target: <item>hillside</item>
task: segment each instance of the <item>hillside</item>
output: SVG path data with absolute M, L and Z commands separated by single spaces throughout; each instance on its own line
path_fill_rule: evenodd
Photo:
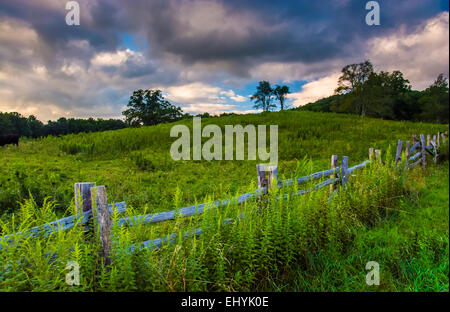
M 46 138 L 30 141 L 22 141 L 19 147 L 10 146 L 1 148 L 0 169 L 0 212 L 12 212 L 23 199 L 32 195 L 38 204 L 42 204 L 45 197 L 49 196 L 56 201 L 63 211 L 73 198 L 73 186 L 75 182 L 90 181 L 107 186 L 109 198 L 113 201 L 124 201 L 140 210 L 147 204 L 152 211 L 172 210 L 171 199 L 177 187 L 183 190 L 182 203 L 191 204 L 207 195 L 221 196 L 227 193 L 241 192 L 256 179 L 255 165 L 259 161 L 175 161 L 170 158 L 170 146 L 176 140 L 169 135 L 171 127 L 176 124 L 185 124 L 192 128 L 192 120 L 185 120 L 172 124 L 161 124 L 157 126 Z M 385 151 L 399 139 L 410 140 L 411 133 L 434 133 L 448 130 L 448 126 L 420 123 L 386 121 L 341 114 L 287 111 L 282 112 L 207 118 L 202 118 L 202 127 L 208 124 L 218 124 L 222 129 L 228 124 L 278 125 L 279 147 L 279 173 L 286 176 L 301 175 L 307 170 L 298 165 L 298 161 L 307 158 L 314 160 L 315 169 L 328 168 L 331 154 L 350 156 L 350 166 L 367 158 L 368 148 L 373 147 Z

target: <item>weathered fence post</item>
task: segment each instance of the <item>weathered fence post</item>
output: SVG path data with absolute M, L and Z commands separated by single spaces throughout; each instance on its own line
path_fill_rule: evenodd
M 426 150 L 425 139 L 423 134 L 420 134 L 421 145 L 422 159 L 422 165 L 424 169 L 426 165 Z
M 369 148 L 369 160 L 372 161 L 373 160 L 374 148 Z
M 381 150 L 377 149 L 376 151 L 375 149 L 375 155 L 376 159 L 379 163 L 383 162 L 381 160 Z
M 427 138 L 427 146 L 431 146 L 431 137 L 428 133 Z
M 441 133 L 442 142 L 444 145 L 446 140 L 445 139 L 445 133 Z
M 433 147 L 434 152 L 433 161 L 435 165 L 437 162 L 438 153 L 438 149 L 436 143 L 436 134 L 435 136 L 434 134 L 433 139 L 431 142 L 432 147 Z
M 338 157 L 337 155 L 332 155 L 331 158 L 331 169 L 335 169 L 337 167 L 337 163 Z M 333 192 L 335 188 L 335 183 L 333 182 L 330 186 L 330 193 L 334 193 Z M 336 174 L 332 174 L 331 177 L 334 180 L 336 176 Z
M 401 161 L 402 155 L 402 150 L 403 142 L 402 140 L 398 140 L 397 151 L 396 155 L 395 164 L 397 167 L 398 162 Z
M 112 245 L 110 233 L 111 231 L 111 221 L 108 206 L 106 190 L 105 186 L 100 186 L 91 188 L 91 192 L 93 207 L 93 218 L 96 218 L 98 226 L 98 232 L 100 240 L 101 246 L 101 256 L 103 260 L 103 264 L 106 266 L 111 263 L 110 254 Z
M 437 148 L 440 148 L 440 135 L 441 137 L 440 133 L 441 135 L 440 131 L 438 131 L 437 136 L 437 143 L 436 141 L 437 145 Z
M 261 188 L 267 187 L 267 191 L 269 190 L 272 185 L 272 181 L 276 182 L 277 178 L 277 166 L 272 166 L 265 164 L 259 164 L 255 167 L 257 167 L 258 183 L 258 187 Z
M 410 141 L 406 141 L 406 154 L 405 167 L 408 168 L 408 164 L 410 155 Z
M 91 196 L 91 188 L 95 186 L 95 183 L 89 182 L 81 182 L 79 183 L 75 183 L 74 187 L 75 201 L 76 210 L 77 214 L 81 214 L 83 212 L 88 211 L 92 209 Z
M 340 172 L 341 185 L 345 185 L 348 181 L 348 156 L 343 156 L 342 158 Z

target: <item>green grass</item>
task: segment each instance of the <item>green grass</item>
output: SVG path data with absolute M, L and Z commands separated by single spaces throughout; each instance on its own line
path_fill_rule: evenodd
M 182 204 L 188 205 L 209 195 L 218 196 L 242 191 L 248 184 L 256 179 L 255 161 L 175 161 L 170 158 L 170 145 L 176 140 L 168 135 L 173 124 L 163 124 L 158 126 L 135 129 L 127 129 L 98 133 L 70 135 L 59 138 L 52 137 L 39 140 L 25 142 L 18 147 L 11 146 L 0 148 L 0 214 L 14 211 L 22 200 L 31 194 L 40 206 L 48 195 L 56 200 L 62 211 L 69 206 L 73 196 L 73 183 L 88 181 L 107 186 L 110 201 L 124 201 L 140 210 L 147 204 L 152 211 L 172 210 L 171 199 L 178 186 L 183 190 Z M 412 133 L 430 134 L 448 130 L 448 126 L 420 123 L 386 121 L 341 114 L 287 111 L 281 112 L 202 119 L 202 125 L 213 123 L 222 127 L 227 124 L 279 125 L 279 172 L 288 176 L 305 173 L 295 172 L 298 160 L 312 159 L 317 170 L 328 168 L 331 154 L 350 156 L 350 166 L 367 158 L 369 147 L 380 148 L 384 153 L 390 144 L 395 148 L 397 139 L 410 140 Z M 185 120 L 178 123 L 192 126 L 192 121 Z
M 103 269 L 96 255 L 98 243 L 81 230 L 80 226 L 53 236 L 30 239 L 21 236 L 11 245 L 3 244 L 0 254 L 0 291 L 291 291 L 448 291 L 448 160 L 423 172 L 419 167 L 407 172 L 392 165 L 393 149 L 398 139 L 408 140 L 413 133 L 431 134 L 447 130 L 449 126 L 403 122 L 396 122 L 332 114 L 305 112 L 285 112 L 206 119 L 202 124 L 279 124 L 279 178 L 300 176 L 329 167 L 330 154 L 349 155 L 351 166 L 366 159 L 369 147 L 381 148 L 386 166 L 373 165 L 351 176 L 349 185 L 330 201 L 328 188 L 303 196 L 291 196 L 278 202 L 274 199 L 281 194 L 292 194 L 297 187 L 275 191 L 261 203 L 253 201 L 241 206 L 230 205 L 221 209 L 211 209 L 201 216 L 182 218 L 160 224 L 113 229 L 114 241 L 111 267 Z M 173 138 L 169 138 L 170 124 L 157 126 L 29 141 L 18 147 L 3 148 L 0 163 L 0 204 L 4 212 L 0 225 L 0 235 L 11 234 L 73 213 L 73 182 L 92 181 L 107 186 L 109 202 L 127 200 L 129 215 L 169 210 L 200 202 L 224 198 L 256 189 L 255 161 L 172 161 L 168 154 Z M 175 233 L 180 237 L 201 226 L 203 234 L 163 248 L 157 252 L 143 251 L 129 256 L 129 245 Z M 66 264 L 73 259 L 81 265 L 81 286 L 73 287 L 65 285 Z M 365 285 L 365 263 L 376 260 L 381 266 L 381 286 Z M 222 221 L 227 218 L 237 219 L 242 212 L 246 218 L 223 226 Z M 59 255 L 54 262 L 48 263 L 47 253 Z M 448 144 L 442 151 L 448 153 Z M 113 215 L 114 223 L 119 216 Z
M 341 253 L 332 246 L 320 251 L 314 258 L 314 262 L 306 268 L 298 270 L 293 277 L 294 283 L 290 285 L 292 291 L 400 291 L 404 292 L 417 291 L 436 292 L 449 291 L 449 170 L 448 163 L 430 169 L 425 177 L 417 180 L 409 179 L 408 193 L 397 200 L 395 206 L 389 208 L 390 213 L 382 222 L 371 228 L 362 230 L 357 233 L 354 240 L 345 253 Z M 367 286 L 365 282 L 365 264 L 369 261 L 377 261 L 380 265 L 380 285 Z

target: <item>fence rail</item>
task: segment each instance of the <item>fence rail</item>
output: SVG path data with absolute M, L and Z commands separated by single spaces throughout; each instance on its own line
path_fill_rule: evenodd
M 50 222 L 41 226 L 32 227 L 23 233 L 17 233 L 5 236 L 0 238 L 0 243 L 5 242 L 12 241 L 15 236 L 23 235 L 27 237 L 36 237 L 39 235 L 47 236 L 58 233 L 60 231 L 64 231 L 73 228 L 77 224 L 87 225 L 92 219 L 92 210 L 90 210 L 83 212 L 80 214 L 67 217 Z M 124 213 L 126 210 L 126 202 L 118 202 L 120 203 L 110 204 L 109 203 L 108 208 L 111 214 L 114 210 L 120 213 Z M 0 249 L 1 251 L 1 244 Z
M 351 174 L 357 170 L 361 170 L 375 161 L 382 164 L 381 150 L 369 148 L 369 159 L 348 169 L 348 156 L 343 156 L 340 166 L 337 166 L 337 155 L 331 155 L 331 168 L 302 177 L 277 181 L 277 166 L 257 165 L 258 183 L 259 188 L 255 191 L 246 193 L 233 198 L 214 201 L 164 212 L 124 217 L 118 219 L 112 226 L 110 216 L 114 211 L 121 213 L 126 212 L 126 202 L 121 202 L 107 205 L 106 190 L 104 186 L 95 187 L 95 183 L 75 183 L 75 203 L 78 214 L 50 222 L 41 226 L 33 227 L 22 233 L 11 234 L 0 238 L 0 252 L 3 244 L 8 244 L 14 242 L 16 236 L 36 237 L 40 235 L 47 236 L 70 229 L 79 223 L 89 228 L 91 219 L 98 222 L 103 261 L 108 265 L 112 241 L 110 233 L 111 227 L 132 226 L 139 224 L 151 224 L 173 220 L 179 215 L 185 217 L 202 214 L 208 209 L 220 208 L 232 204 L 240 205 L 251 200 L 258 199 L 267 194 L 271 187 L 282 188 L 296 183 L 300 185 L 329 177 L 331 177 L 306 190 L 300 190 L 293 195 L 303 195 L 330 185 L 331 197 L 339 191 L 338 185 L 346 185 Z M 427 143 L 425 143 L 425 136 L 421 133 L 419 142 L 416 135 L 412 136 L 412 148 L 409 141 L 406 142 L 405 153 L 406 157 L 402 157 L 403 141 L 398 139 L 395 162 L 396 166 L 403 161 L 405 168 L 410 169 L 420 164 L 425 168 L 426 164 L 426 153 L 430 154 L 435 164 L 439 155 L 441 143 L 445 143 L 448 132 L 439 132 L 432 137 L 427 134 Z M 159 249 L 164 245 L 177 241 L 178 233 L 171 233 L 165 237 L 143 242 L 132 246 L 130 250 L 132 252 L 145 248 L 153 250 Z M 184 235 L 184 238 L 200 235 L 204 231 L 200 228 Z M 238 220 L 226 219 L 223 223 L 228 224 Z M 56 254 L 52 254 L 52 259 L 56 258 Z M 411 156 L 416 150 L 420 150 Z

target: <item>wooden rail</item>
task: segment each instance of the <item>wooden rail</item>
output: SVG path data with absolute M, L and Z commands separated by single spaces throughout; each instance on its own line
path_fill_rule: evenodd
M 60 231 L 64 231 L 73 228 L 77 224 L 87 225 L 91 221 L 92 217 L 92 210 L 88 210 L 78 215 L 75 215 L 56 220 L 40 226 L 36 226 L 29 229 L 23 233 L 17 233 L 5 236 L 0 238 L 0 243 L 8 241 L 11 242 L 15 236 L 19 236 L 23 235 L 26 237 L 36 237 L 40 235 L 47 236 L 58 233 Z M 108 206 L 109 212 L 112 214 L 115 210 L 119 213 L 124 213 L 126 210 L 126 202 L 118 202 L 120 203 L 109 204 Z M 1 251 L 1 244 L 0 249 Z

